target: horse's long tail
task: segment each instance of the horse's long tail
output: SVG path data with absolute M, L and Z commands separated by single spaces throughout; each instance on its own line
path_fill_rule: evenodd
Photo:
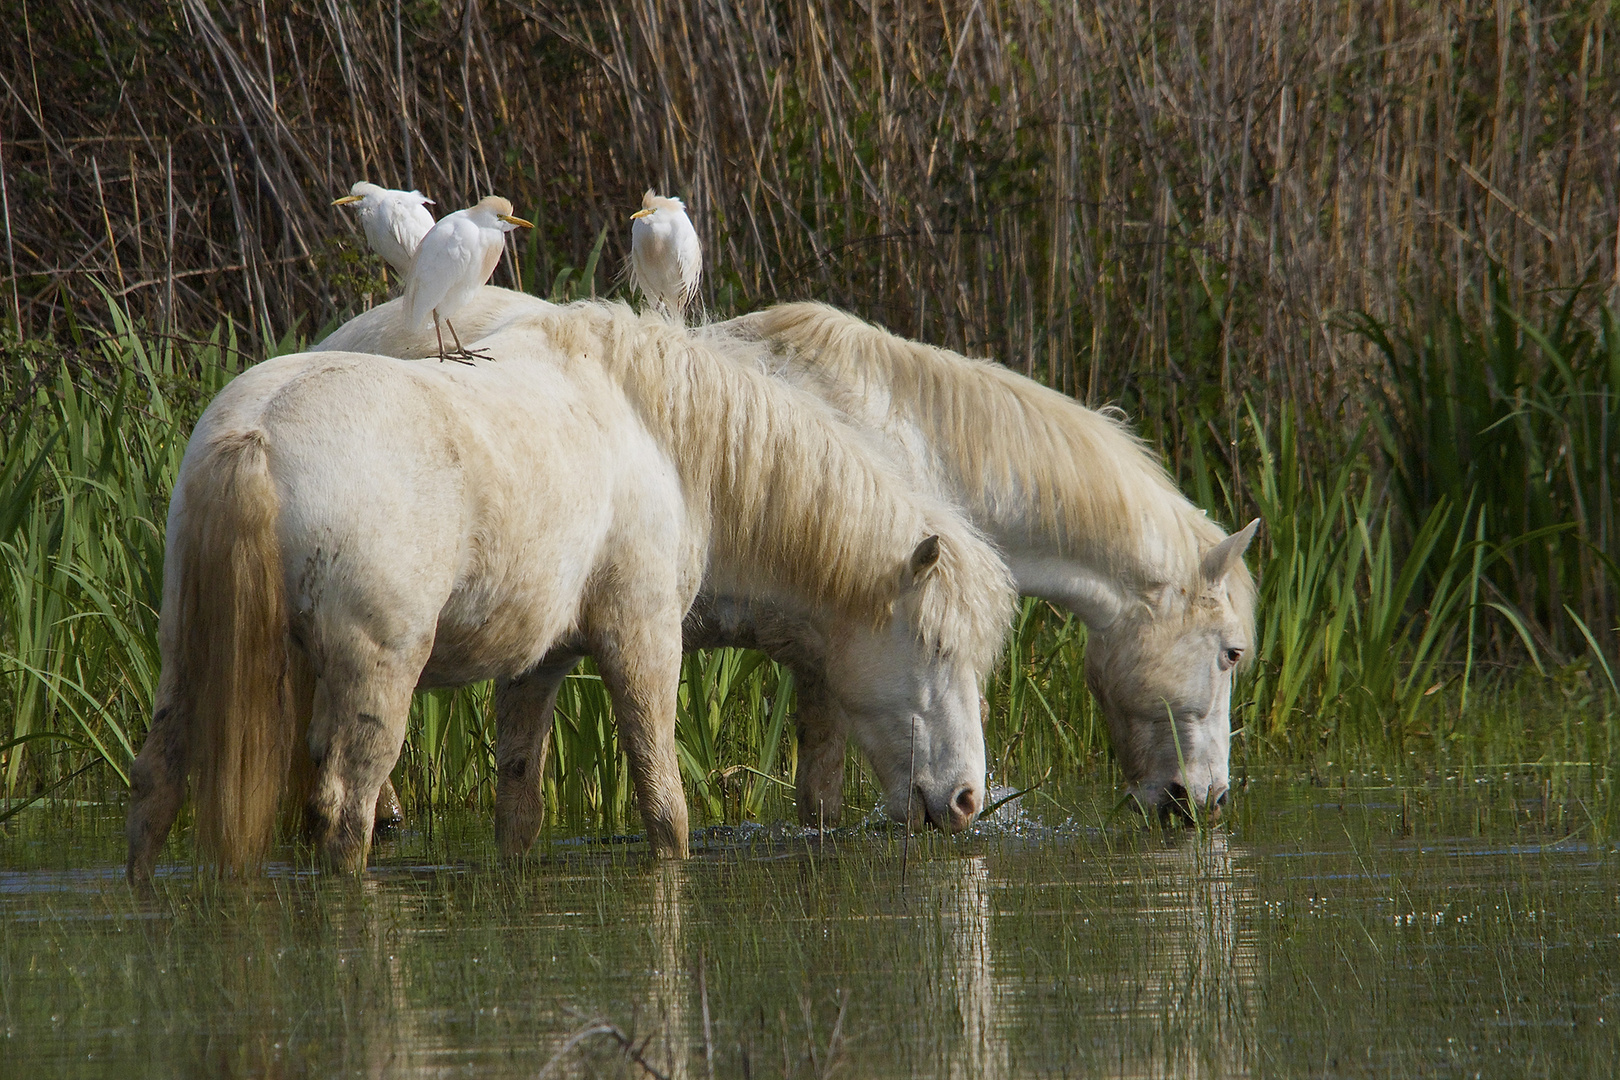
M 277 534 L 279 499 L 270 470 L 264 433 L 252 429 L 217 436 L 186 478 L 184 511 L 169 545 L 179 545 L 179 587 L 170 594 L 176 611 L 164 611 L 167 662 L 179 667 L 172 686 L 188 719 L 187 757 L 193 777 L 197 842 L 203 856 L 227 869 L 242 870 L 261 863 L 272 841 L 298 728 L 282 559 Z

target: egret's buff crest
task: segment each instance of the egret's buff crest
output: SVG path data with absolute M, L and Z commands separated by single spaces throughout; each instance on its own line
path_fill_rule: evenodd
M 1020 377 L 998 363 L 907 340 L 825 304 L 797 303 L 776 306 L 736 321 L 783 353 L 797 354 L 807 372 L 823 371 L 816 393 L 853 412 L 865 400 L 888 400 L 891 414 L 922 425 L 934 454 L 946 459 L 946 472 L 979 481 L 958 493 L 972 517 L 981 519 L 1033 511 L 1041 516 L 1033 524 L 1057 533 L 1067 554 L 1112 572 L 1146 590 L 1172 584 L 1195 598 L 1209 586 L 1201 577 L 1201 558 L 1228 534 L 1183 496 L 1156 457 L 1121 421 L 1105 413 L 1079 407 L 1073 399 Z M 1240 560 L 1226 579 L 1233 606 L 1246 623 L 1252 624 L 1255 585 Z

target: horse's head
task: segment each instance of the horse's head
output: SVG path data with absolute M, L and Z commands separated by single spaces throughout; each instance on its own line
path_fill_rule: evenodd
M 979 701 L 980 678 L 990 663 L 969 648 L 942 648 L 937 639 L 917 629 L 929 622 L 930 590 L 940 584 L 933 578 L 947 572 L 941 565 L 942 540 L 934 535 L 920 542 L 903 571 L 893 617 L 881 629 L 832 634 L 828 643 L 826 670 L 828 689 L 850 721 L 851 733 L 868 757 L 884 789 L 884 807 L 891 819 L 917 825 L 926 822 L 952 833 L 966 828 L 985 807 L 986 757 Z M 1004 598 L 1010 607 L 1010 584 Z
M 1227 800 L 1229 782 L 1230 700 L 1235 669 L 1252 650 L 1254 585 L 1242 558 L 1258 527 L 1258 519 L 1204 553 L 1195 585 L 1162 585 L 1138 611 L 1125 613 L 1114 625 L 1088 638 L 1086 661 L 1087 682 L 1104 713 L 1129 792 L 1144 810 L 1189 817 L 1196 812 L 1218 814 Z

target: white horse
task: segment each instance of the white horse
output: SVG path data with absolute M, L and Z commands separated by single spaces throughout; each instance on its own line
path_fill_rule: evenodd
M 788 304 L 695 332 L 703 339 L 814 393 L 871 434 L 905 467 L 912 485 L 959 504 L 1001 549 L 1021 590 L 1075 612 L 1091 631 L 1086 656 L 1088 683 L 1106 715 L 1116 753 L 1132 794 L 1145 809 L 1186 813 L 1196 804 L 1219 812 L 1229 787 L 1230 699 L 1233 671 L 1251 649 L 1254 585 L 1242 558 L 1259 522 L 1229 536 L 1183 496 L 1160 464 L 1120 422 L 995 364 L 909 341 L 822 304 Z M 805 824 L 839 819 L 847 724 L 815 657 L 795 648 L 794 626 L 775 626 L 766 650 L 793 667 L 799 687 L 798 810 Z M 433 342 L 401 330 L 396 310 L 384 305 L 342 327 L 326 344 L 410 356 L 433 355 Z M 486 287 L 461 316 L 475 338 L 540 302 L 524 294 Z M 687 647 L 763 645 L 734 623 L 688 620 Z
M 998 365 L 904 339 L 824 304 L 786 304 L 705 329 L 710 339 L 762 342 L 777 356 L 777 374 L 814 392 L 884 440 L 918 486 L 959 504 L 1003 552 L 1021 593 L 1041 597 L 1074 613 L 1087 625 L 1086 679 L 1103 712 L 1130 792 L 1144 809 L 1185 814 L 1196 806 L 1219 812 L 1229 794 L 1230 694 L 1234 671 L 1252 648 L 1255 586 L 1242 558 L 1260 522 L 1229 536 L 1182 495 L 1157 459 L 1118 421 Z M 835 705 L 806 709 L 800 704 L 800 817 L 834 816 L 842 788 L 843 730 Z
M 911 493 L 822 402 L 712 352 L 664 320 L 603 304 L 559 308 L 531 301 L 479 345 L 499 360 L 452 366 L 347 352 L 302 353 L 265 362 L 236 379 L 208 407 L 193 433 L 171 503 L 160 636 L 163 664 L 152 729 L 135 763 L 128 825 L 130 878 L 148 877 L 192 775 L 200 848 L 225 867 L 250 867 L 265 855 L 289 775 L 301 782 L 307 828 L 329 866 L 364 867 L 378 791 L 399 753 L 413 689 L 497 678 L 510 724 L 500 748 L 507 850 L 520 850 L 538 827 L 537 708 L 579 654 L 593 654 L 608 686 L 650 841 L 660 855 L 687 853 L 687 813 L 673 746 L 683 619 L 705 580 L 721 612 L 755 608 L 817 640 L 816 656 L 879 774 L 890 815 L 963 828 L 982 807 L 985 765 L 978 711 L 979 679 L 999 657 L 1013 595 L 1005 567 L 974 530 L 942 502 Z

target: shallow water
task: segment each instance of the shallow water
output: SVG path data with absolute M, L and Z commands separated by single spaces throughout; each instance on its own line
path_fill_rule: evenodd
M 493 858 L 488 820 L 473 814 L 444 815 L 378 849 L 377 866 L 360 881 L 319 876 L 282 862 L 249 884 L 211 882 L 171 862 L 152 896 L 136 897 L 121 882 L 118 811 L 93 807 L 18 815 L 0 841 L 0 1076 L 525 1076 L 546 1075 L 820 1076 L 1431 1076 L 1614 1075 L 1620 1004 L 1620 865 L 1573 812 L 1506 785 L 1464 797 L 1450 790 L 1352 790 L 1253 785 L 1221 829 L 1168 835 L 1107 817 L 1110 793 L 1102 787 L 1030 796 L 966 838 L 902 838 L 892 830 L 850 829 L 823 843 L 788 827 L 705 830 L 686 865 L 651 865 L 639 845 L 554 840 L 531 865 L 502 869 Z M 609 1024 L 630 1041 L 644 1066 L 628 1059 Z

